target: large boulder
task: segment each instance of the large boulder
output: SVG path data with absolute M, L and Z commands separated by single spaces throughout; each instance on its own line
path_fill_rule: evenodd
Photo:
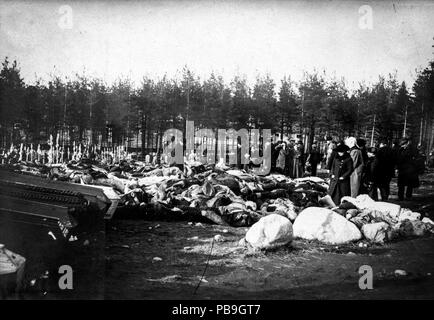
M 379 222 L 375 223 L 372 223 L 363 225 L 361 229 L 362 232 L 366 239 L 372 242 L 381 244 L 388 240 L 388 233 L 390 229 L 390 225 L 388 223 L 384 222 Z
M 352 223 L 340 215 L 326 208 L 314 207 L 310 207 L 305 209 L 299 214 L 294 223 L 293 228 L 295 237 L 311 240 L 316 240 L 330 244 L 341 244 L 361 239 L 362 235 L 359 229 Z
M 247 233 L 245 237 L 246 241 L 255 248 L 262 249 L 269 249 L 288 244 L 292 241 L 293 229 L 290 220 L 280 215 L 276 214 L 271 214 L 262 218 L 257 222 L 251 226 Z

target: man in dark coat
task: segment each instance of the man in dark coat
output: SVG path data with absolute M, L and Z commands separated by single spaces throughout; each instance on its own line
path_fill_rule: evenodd
M 377 153 L 377 148 L 373 147 L 366 149 L 367 155 L 364 168 L 364 174 L 362 182 L 364 193 L 369 195 L 374 201 L 378 201 L 378 188 L 376 176 L 376 167 L 378 163 Z
M 361 138 L 358 138 L 357 140 L 357 144 L 359 147 L 359 148 L 361 151 L 364 162 L 367 162 L 369 160 L 368 157 L 368 151 L 366 147 L 366 140 Z
M 396 167 L 397 163 L 398 155 L 400 148 L 400 141 L 397 139 L 395 139 L 392 144 L 391 150 L 393 157 L 394 161 L 393 166 Z
M 381 199 L 383 201 L 387 201 L 390 194 L 390 182 L 394 175 L 394 171 L 395 157 L 394 153 L 387 145 L 386 141 L 381 140 L 379 146 L 373 165 L 373 178 L 376 186 L 380 189 Z
M 353 171 L 353 162 L 348 152 L 349 148 L 345 145 L 342 144 L 335 148 L 336 156 L 334 157 L 330 172 L 330 184 L 328 193 L 332 197 L 333 201 L 336 205 L 339 205 L 342 197 L 351 195 L 350 175 Z
M 419 181 L 417 165 L 417 151 L 412 145 L 410 139 L 404 138 L 401 142 L 401 146 L 398 152 L 397 160 L 398 176 L 398 196 L 399 200 L 404 200 L 404 191 L 407 199 L 411 199 L 413 191 L 413 188 L 419 187 Z
M 284 168 L 285 175 L 289 176 L 291 178 L 295 178 L 294 173 L 294 167 L 295 147 L 295 142 L 292 138 L 289 142 L 287 149 L 285 161 L 285 170 Z
M 365 187 L 367 187 L 369 183 L 365 182 L 367 181 L 368 170 L 371 170 L 366 167 L 367 162 L 369 161 L 373 162 L 373 157 L 369 158 L 368 155 L 368 150 L 366 146 L 366 140 L 361 138 L 357 138 L 357 143 L 356 143 L 359 148 L 361 152 L 364 165 L 361 177 L 361 181 L 359 190 L 359 194 L 369 194 L 370 188 L 369 190 Z
M 310 164 L 311 168 L 311 174 L 312 176 L 316 176 L 317 172 L 317 167 L 319 163 L 321 160 L 321 154 L 318 149 L 316 143 L 314 142 L 311 147 L 311 150 L 308 157 L 307 162 Z

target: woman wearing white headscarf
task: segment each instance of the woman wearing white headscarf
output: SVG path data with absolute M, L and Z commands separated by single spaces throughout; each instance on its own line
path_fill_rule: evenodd
M 353 161 L 353 165 L 354 169 L 350 177 L 351 195 L 354 198 L 358 196 L 361 183 L 361 180 L 364 166 L 364 162 L 362 153 L 359 147 L 358 147 L 356 138 L 350 137 L 344 142 L 350 149 L 350 155 Z

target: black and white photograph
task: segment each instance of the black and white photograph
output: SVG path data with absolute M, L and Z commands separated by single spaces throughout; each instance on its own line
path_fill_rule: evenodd
M 166 0 L 120 1 L 0 0 L 0 300 L 171 300 L 160 312 L 167 318 L 218 318 L 226 316 L 266 317 L 265 301 L 312 300 L 432 300 L 434 296 L 434 1 L 358 1 Z

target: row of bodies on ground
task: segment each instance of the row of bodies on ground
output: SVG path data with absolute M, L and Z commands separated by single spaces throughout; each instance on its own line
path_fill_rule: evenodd
M 233 169 L 223 164 L 207 165 L 194 161 L 186 162 L 182 170 L 178 167 L 158 166 L 136 161 L 123 162 L 117 165 L 103 165 L 97 162 L 71 162 L 58 165 L 36 165 L 31 162 L 24 162 L 3 166 L 7 169 L 50 179 L 82 184 L 111 186 L 120 197 L 116 216 L 121 217 L 133 211 L 140 217 L 153 216 L 186 218 L 195 217 L 223 225 L 250 227 L 262 218 L 274 214 L 281 215 L 296 226 L 298 218 L 307 210 L 318 212 L 318 219 L 327 210 L 332 217 L 338 216 L 348 222 L 335 230 L 332 224 L 340 219 L 326 219 L 326 223 L 319 226 L 324 230 L 318 231 L 322 236 L 307 236 L 303 233 L 294 232 L 294 236 L 308 239 L 313 238 L 328 243 L 341 243 L 365 238 L 370 241 L 380 243 L 403 236 L 417 236 L 429 234 L 431 230 L 431 220 L 396 204 L 374 201 L 366 195 L 360 195 L 356 198 L 343 197 L 339 204 L 334 204 L 327 192 L 329 188 L 328 182 L 318 177 L 308 177 L 293 179 L 281 174 L 270 174 L 266 176 L 259 176 L 245 170 Z M 360 233 L 352 239 L 334 241 L 327 238 L 328 233 L 345 232 L 344 225 L 353 225 Z M 379 232 L 372 235 L 372 227 Z M 317 224 L 309 222 L 310 229 Z M 413 229 L 415 233 L 408 232 L 409 228 Z

